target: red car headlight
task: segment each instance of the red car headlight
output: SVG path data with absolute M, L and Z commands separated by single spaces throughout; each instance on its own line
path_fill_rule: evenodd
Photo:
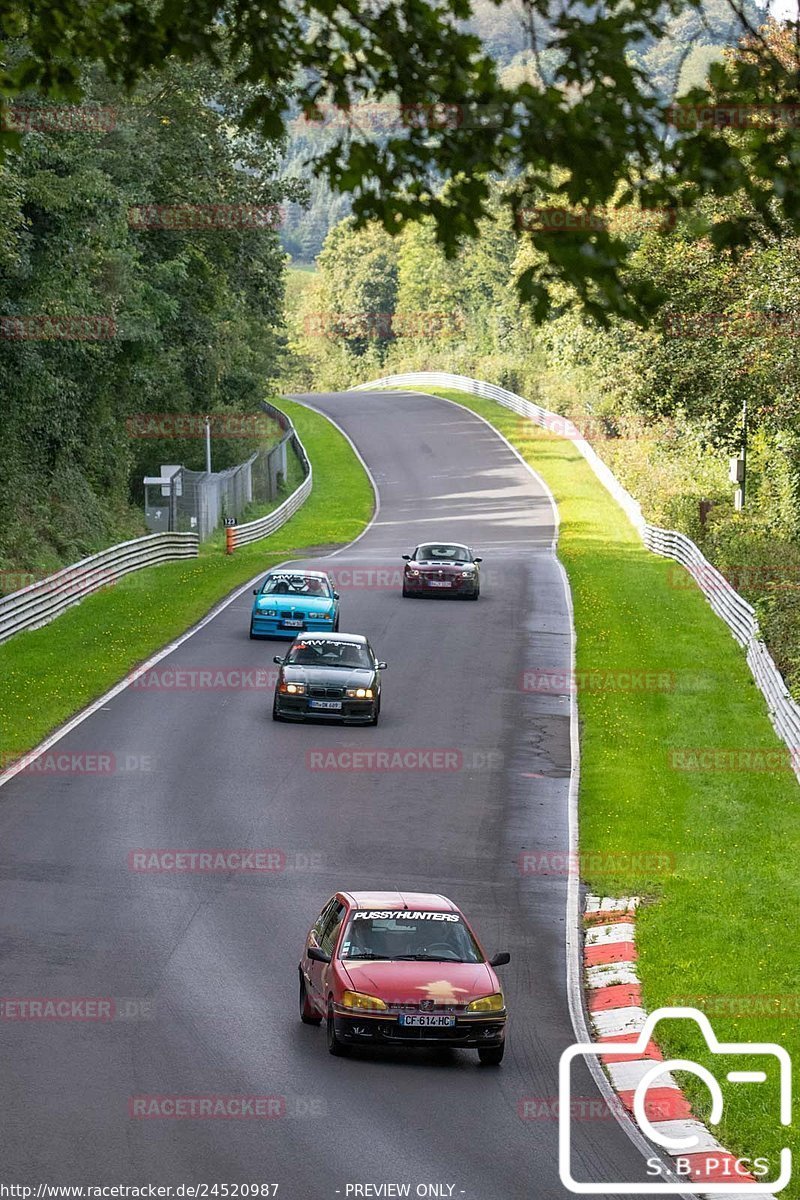
M 420 573 L 418 569 L 414 568 L 406 567 L 406 574 L 411 577 L 418 577 Z
M 361 1010 L 386 1010 L 387 1006 L 380 998 L 371 995 L 349 990 L 345 990 L 342 997 L 341 1003 L 342 1007 L 347 1008 Z
M 498 1012 L 504 1010 L 504 998 L 502 992 L 498 992 L 493 994 L 476 999 L 467 1005 L 466 1012 Z

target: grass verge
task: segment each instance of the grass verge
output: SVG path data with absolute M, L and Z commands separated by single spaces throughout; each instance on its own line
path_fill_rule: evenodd
M 556 498 L 561 518 L 559 554 L 570 578 L 577 634 L 577 677 L 581 738 L 580 838 L 582 877 L 591 889 L 607 896 L 637 894 L 648 897 L 636 923 L 645 1005 L 650 1010 L 669 1004 L 691 1005 L 706 1012 L 720 1041 L 779 1042 L 800 1064 L 800 970 L 795 931 L 800 904 L 800 792 L 789 765 L 775 769 L 686 769 L 690 749 L 786 751 L 769 722 L 765 701 L 753 681 L 742 651 L 682 567 L 645 551 L 636 532 L 570 441 L 548 434 L 495 403 L 458 392 L 429 388 L 490 420 L 545 480 Z M 768 1180 L 776 1178 L 779 1148 L 789 1145 L 798 1153 L 798 1128 L 780 1129 L 776 1071 L 766 1084 L 725 1084 L 725 1115 L 715 1134 L 731 1150 L 769 1159 Z M 687 1022 L 662 1025 L 658 1038 L 666 1054 L 703 1063 L 724 1083 L 719 1065 Z M 709 1116 L 709 1092 L 694 1076 L 679 1077 L 698 1115 Z M 632 671 L 668 677 L 668 687 L 623 687 L 622 675 Z M 800 1197 L 796 1183 L 781 1195 Z M 727 1071 L 735 1061 L 722 1059 Z
M 280 406 L 292 419 L 314 467 L 314 489 L 303 507 L 276 534 L 225 556 L 222 538 L 204 544 L 198 558 L 140 570 L 87 599 L 41 629 L 22 633 L 0 646 L 0 763 L 7 763 L 40 742 L 42 738 L 122 678 L 132 668 L 189 627 L 235 587 L 287 557 L 303 556 L 308 547 L 348 543 L 362 531 L 372 514 L 374 499 L 370 481 L 348 442 L 326 418 L 287 399 Z

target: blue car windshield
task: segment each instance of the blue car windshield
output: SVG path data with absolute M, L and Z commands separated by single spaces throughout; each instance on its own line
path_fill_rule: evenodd
M 268 577 L 262 588 L 262 594 L 279 594 L 295 596 L 307 596 L 330 599 L 332 594 L 326 581 L 318 578 L 305 576 L 285 576 Z

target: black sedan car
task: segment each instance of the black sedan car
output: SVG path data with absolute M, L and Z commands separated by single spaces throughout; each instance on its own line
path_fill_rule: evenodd
M 280 665 L 273 703 L 273 720 L 337 719 L 345 723 L 378 725 L 381 702 L 380 673 L 388 664 L 377 660 L 369 643 L 363 635 L 332 633 L 307 634 L 296 638 L 285 657 L 275 656 L 273 661 Z
M 440 543 L 427 543 L 417 546 L 411 555 L 403 555 L 405 566 L 403 575 L 402 592 L 404 597 L 424 596 L 455 597 L 477 600 L 480 593 L 480 565 L 482 561 L 467 545 L 444 542 Z

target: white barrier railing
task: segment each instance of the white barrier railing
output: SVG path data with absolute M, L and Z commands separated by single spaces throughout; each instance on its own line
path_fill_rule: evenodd
M 737 641 L 746 651 L 747 661 L 756 682 L 767 702 L 770 717 L 776 731 L 789 748 L 795 773 L 800 777 L 800 707 L 791 696 L 764 642 L 759 638 L 757 621 L 753 608 L 706 558 L 692 540 L 678 531 L 661 529 L 646 522 L 639 504 L 623 486 L 572 422 L 501 387 L 464 376 L 434 371 L 392 375 L 358 385 L 355 390 L 367 390 L 380 387 L 413 388 L 418 386 L 451 388 L 493 400 L 559 435 L 571 439 L 600 481 L 623 509 L 651 552 L 679 561 L 697 582 L 715 613 L 726 623 Z
M 162 532 L 118 544 L 52 574 L 0 599 L 0 644 L 20 631 L 34 629 L 46 624 L 91 593 L 110 585 L 127 573 L 150 566 L 198 555 L 198 535 L 193 532 Z M 304 471 L 304 480 L 291 495 L 268 515 L 232 529 L 234 547 L 264 538 L 277 530 L 299 509 L 311 493 L 313 482 L 312 467 L 305 450 L 293 426 L 284 413 L 265 402 L 262 407 L 279 418 L 290 436 Z
M 20 631 L 38 628 L 46 624 L 88 595 L 111 584 L 130 572 L 161 563 L 198 556 L 198 535 L 191 532 L 163 532 L 135 539 L 113 546 L 37 581 L 0 599 L 0 644 Z

